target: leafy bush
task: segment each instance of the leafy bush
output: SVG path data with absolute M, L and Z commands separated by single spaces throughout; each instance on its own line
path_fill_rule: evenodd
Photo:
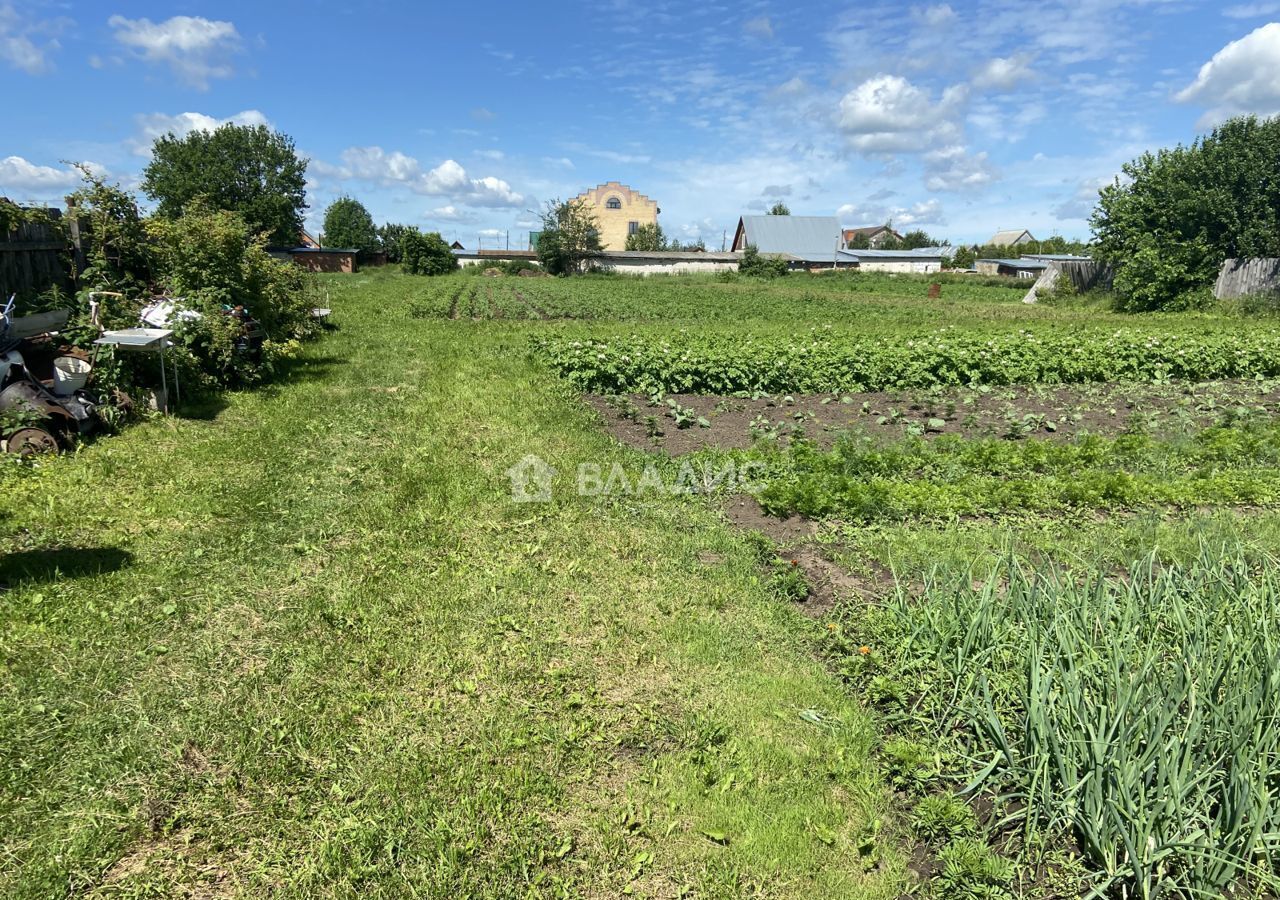
M 134 195 L 119 186 L 110 184 L 83 165 L 79 167 L 84 185 L 68 197 L 69 215 L 87 219 L 86 268 L 77 274 L 80 285 L 90 290 L 114 291 L 136 296 L 146 288 L 153 274 L 153 251 L 149 243 L 146 227 Z
M 779 256 L 772 255 L 768 256 L 761 255 L 755 245 L 747 245 L 743 251 L 738 271 L 745 276 L 769 279 L 784 276 L 789 272 L 787 261 Z
M 1097 255 L 1115 267 L 1115 288 L 1120 306 L 1133 311 L 1194 307 L 1204 303 L 1221 266 L 1226 258 L 1280 257 L 1280 119 L 1260 120 L 1251 116 L 1231 119 L 1191 145 L 1145 154 L 1124 166 L 1125 179 L 1103 188 L 1092 222 L 1097 238 Z
M 449 246 L 437 232 L 424 233 L 415 228 L 411 228 L 403 233 L 400 239 L 400 251 L 402 268 L 407 273 L 421 275 L 440 275 L 455 271 L 458 267 L 458 261 Z
M 197 201 L 175 220 L 156 218 L 146 224 L 154 244 L 161 281 L 172 295 L 183 299 L 183 307 L 200 315 L 176 322 L 179 342 L 192 354 L 192 361 L 206 385 L 212 386 L 256 380 L 269 372 L 274 360 L 294 347 L 292 342 L 308 333 L 311 327 L 310 310 L 313 306 L 308 275 L 290 263 L 277 261 L 266 254 L 264 237 L 254 235 L 247 224 L 234 212 L 215 210 Z M 246 352 L 242 323 L 236 313 L 240 307 L 258 322 L 264 338 L 263 353 Z

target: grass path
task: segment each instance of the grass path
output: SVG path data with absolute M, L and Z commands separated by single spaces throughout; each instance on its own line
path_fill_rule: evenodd
M 417 320 L 403 313 L 416 281 L 375 276 L 333 282 L 338 332 L 313 345 L 280 385 L 236 396 L 214 418 L 149 423 L 48 464 L 36 476 L 0 478 L 0 673 L 0 894 L 7 897 L 510 896 L 895 897 L 903 885 L 903 856 L 882 833 L 863 854 L 885 813 L 884 787 L 867 755 L 879 736 L 807 649 L 814 625 L 770 596 L 747 544 L 701 502 L 576 498 L 570 474 L 579 461 L 641 465 L 641 456 L 612 444 L 564 387 L 524 358 L 528 324 Z M 551 504 L 512 504 L 505 469 L 526 453 L 536 453 L 561 472 Z M 818 709 L 833 723 L 817 727 L 799 716 Z

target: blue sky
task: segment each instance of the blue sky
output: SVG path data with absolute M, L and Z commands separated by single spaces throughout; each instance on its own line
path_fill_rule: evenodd
M 291 135 L 310 161 L 308 222 L 316 227 L 328 202 L 345 193 L 363 200 L 376 218 L 438 229 L 467 245 L 522 245 L 542 203 L 611 179 L 622 181 L 658 200 L 667 233 L 718 247 L 739 216 L 783 199 L 795 214 L 838 215 L 847 226 L 893 221 L 957 241 L 983 240 L 999 227 L 1083 237 L 1096 189 L 1142 151 L 1185 141 L 1232 113 L 1280 113 L 1280 0 L 1215 3 L 1184 0 L 996 0 L 905 3 L 534 3 L 132 2 L 0 1 L 0 84 L 5 101 L 0 138 L 0 194 L 16 200 L 57 200 L 75 185 L 65 161 L 85 161 L 134 187 L 155 134 L 232 122 L 265 122 Z

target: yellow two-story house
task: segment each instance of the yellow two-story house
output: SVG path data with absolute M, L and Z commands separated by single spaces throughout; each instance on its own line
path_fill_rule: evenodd
M 616 181 L 611 181 L 581 193 L 576 199 L 584 202 L 596 218 L 599 226 L 601 244 L 605 250 L 624 250 L 627 237 L 635 232 L 641 225 L 656 224 L 660 209 L 654 200 Z

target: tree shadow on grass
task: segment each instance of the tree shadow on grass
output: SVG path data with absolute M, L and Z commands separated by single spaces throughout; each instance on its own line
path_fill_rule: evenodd
M 64 547 L 55 549 L 29 550 L 0 554 L 0 589 L 23 583 L 44 583 L 63 579 L 105 574 L 119 570 L 132 564 L 133 556 L 127 551 L 113 547 Z
M 204 421 L 213 421 L 229 404 L 223 395 L 202 396 L 189 400 L 185 400 L 173 410 L 176 418 Z
M 286 359 L 277 364 L 276 373 L 268 384 L 281 386 L 292 383 L 309 382 L 324 379 L 341 366 L 345 366 L 349 361 L 346 357 L 334 355 L 315 357 L 304 356 Z

